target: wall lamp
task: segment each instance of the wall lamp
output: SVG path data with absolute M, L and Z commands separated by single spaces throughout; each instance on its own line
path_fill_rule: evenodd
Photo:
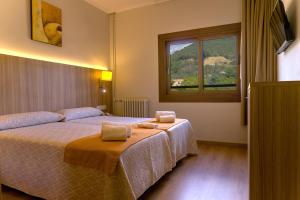
M 108 82 L 112 81 L 112 71 L 102 71 L 101 74 L 101 79 L 100 77 L 101 82 Z M 107 92 L 107 88 L 105 84 L 101 84 L 100 82 L 100 90 L 102 94 L 106 94 Z

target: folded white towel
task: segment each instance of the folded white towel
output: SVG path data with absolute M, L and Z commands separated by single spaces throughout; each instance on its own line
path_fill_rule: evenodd
M 175 111 L 156 111 L 155 117 L 157 121 L 159 121 L 159 117 L 161 116 L 165 116 L 168 115 L 166 116 L 173 115 L 176 119 L 176 115 Z
M 176 118 L 174 115 L 162 115 L 164 116 L 159 116 L 159 120 L 158 121 L 162 123 L 174 123 Z
M 127 139 L 127 128 L 126 126 L 122 126 L 106 125 L 102 125 L 102 140 L 105 141 L 126 141 Z
M 151 129 L 157 129 L 158 127 L 158 125 L 153 123 L 145 122 L 141 122 L 143 123 L 138 123 L 137 126 L 138 128 Z
M 130 124 L 123 123 L 113 122 L 107 121 L 103 121 L 102 124 L 102 126 L 105 125 L 121 126 L 125 126 L 126 127 L 127 137 L 131 137 L 132 133 L 132 125 Z

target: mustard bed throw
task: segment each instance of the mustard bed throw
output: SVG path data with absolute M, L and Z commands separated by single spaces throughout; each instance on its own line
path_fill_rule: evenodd
M 126 142 L 122 141 L 103 141 L 101 138 L 101 134 L 85 137 L 72 142 L 68 144 L 65 148 L 64 157 L 64 161 L 67 163 L 80 166 L 101 170 L 108 175 L 112 175 L 116 168 L 120 158 L 121 154 L 125 151 L 131 146 L 149 137 L 153 136 L 162 132 L 162 130 L 154 129 L 133 129 L 132 136 L 128 138 Z
M 150 122 L 158 125 L 158 128 L 157 129 L 165 131 L 167 131 L 171 128 L 177 125 L 182 123 L 183 122 L 188 121 L 185 119 L 180 119 L 176 118 L 175 121 L 176 122 L 170 123 L 165 123 L 157 122 L 156 119 L 151 120 Z

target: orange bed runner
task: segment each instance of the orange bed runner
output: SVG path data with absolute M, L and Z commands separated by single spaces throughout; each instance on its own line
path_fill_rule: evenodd
M 103 171 L 109 175 L 113 174 L 117 166 L 120 157 L 123 152 L 131 146 L 137 143 L 142 140 L 160 133 L 163 130 L 153 129 L 133 129 L 132 137 L 128 138 L 126 142 L 122 142 L 114 141 L 113 142 L 107 141 L 102 141 L 100 134 L 95 135 L 82 138 L 72 142 L 68 144 L 65 148 L 64 157 L 64 161 L 67 163 L 80 166 L 98 169 Z
M 161 123 L 156 121 L 156 119 L 150 120 L 149 122 L 159 125 L 158 126 L 157 130 L 158 129 L 165 131 L 169 131 L 167 130 L 173 127 L 186 121 L 188 120 L 184 119 L 180 119 L 176 118 L 175 121 L 176 122 L 170 123 Z

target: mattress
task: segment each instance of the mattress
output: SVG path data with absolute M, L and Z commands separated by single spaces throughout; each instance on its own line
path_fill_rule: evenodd
M 156 135 L 143 140 L 127 149 L 120 157 L 120 161 L 114 174 L 110 176 L 99 170 L 72 165 L 63 162 L 64 152 L 65 146 L 70 142 L 83 137 L 99 133 L 99 126 L 76 123 L 52 123 L 48 124 L 2 131 L 0 133 L 0 178 L 3 184 L 19 190 L 34 196 L 52 200 L 83 199 L 108 199 L 112 200 L 117 199 L 136 199 L 140 196 L 152 185 L 164 175 L 172 169 L 172 161 L 169 144 L 169 138 L 165 132 Z
M 172 167 L 175 167 L 177 162 L 182 159 L 188 155 L 197 155 L 198 153 L 197 143 L 195 137 L 192 127 L 189 121 L 185 119 L 185 121 L 169 129 L 168 129 L 167 133 L 169 137 L 171 151 L 172 157 Z M 74 123 L 94 125 L 101 127 L 102 121 L 107 121 L 125 123 L 132 124 L 151 120 L 153 118 L 134 118 L 128 117 L 106 116 L 98 116 L 96 117 L 92 117 L 74 120 L 69 121 L 68 123 Z

